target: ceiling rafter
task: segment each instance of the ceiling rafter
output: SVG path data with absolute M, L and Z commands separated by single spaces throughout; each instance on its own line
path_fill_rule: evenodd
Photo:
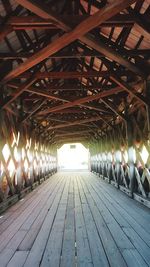
M 118 13 L 136 1 L 132 0 L 126 0 L 116 1 L 105 6 L 99 11 L 90 17 L 86 19 L 77 26 L 73 30 L 59 19 L 50 15 L 48 11 L 45 10 L 31 1 L 27 0 L 17 0 L 17 2 L 38 15 L 44 18 L 44 19 L 51 18 L 61 26 L 63 30 L 69 32 L 60 37 L 59 40 L 55 40 L 44 48 L 39 51 L 29 58 L 23 63 L 19 66 L 6 75 L 2 82 L 6 82 L 18 76 L 22 73 L 26 71 L 42 61 L 52 54 L 56 53 L 58 51 L 64 47 L 77 39 L 79 39 L 92 47 L 96 45 L 94 41 L 86 37 L 81 37 L 91 30 L 102 23 Z M 131 66 L 132 71 L 135 71 L 141 75 L 144 75 L 138 68 L 131 63 L 122 58 L 127 64 L 130 69 Z
M 73 79 L 85 77 L 87 78 L 90 77 L 96 77 L 100 76 L 105 77 L 109 76 L 109 72 L 105 71 L 100 71 L 102 72 L 96 71 L 88 70 L 90 71 L 80 71 L 82 72 L 76 71 L 71 71 L 67 72 L 63 71 L 59 72 L 61 71 L 55 72 L 56 71 L 51 71 L 37 72 L 37 73 L 32 75 L 36 80 L 48 78 L 55 79 Z M 17 77 L 20 78 L 29 79 L 31 77 L 31 73 L 29 72 L 27 72 Z
M 53 112 L 67 108 L 72 107 L 78 105 L 84 104 L 84 103 L 92 101 L 108 96 L 116 94 L 122 91 L 122 88 L 118 87 L 116 87 L 116 88 L 108 90 L 108 91 L 101 92 L 101 93 L 90 96 L 87 96 L 83 98 L 78 99 L 74 101 L 60 105 L 56 106 L 40 112 L 39 115 L 43 115 Z
M 56 29 L 59 27 L 53 21 L 52 19 L 43 19 L 34 15 L 29 15 L 27 16 L 11 16 L 8 21 L 7 20 L 5 26 L 11 26 L 11 30 L 20 30 L 25 29 L 23 30 L 43 29 Z M 134 23 L 139 20 L 133 15 L 125 14 L 117 14 L 117 15 L 111 18 L 96 27 L 108 27 L 113 26 L 122 27 L 126 27 L 133 26 Z M 60 18 L 62 20 L 67 21 L 71 20 L 72 25 L 76 25 L 80 23 L 85 19 L 89 17 L 89 15 L 61 15 Z
M 80 120 L 72 121 L 74 122 L 65 123 L 61 124 L 48 127 L 47 131 L 48 130 L 56 129 L 60 128 L 63 128 L 70 127 L 70 126 L 83 124 L 89 122 L 94 122 L 102 119 L 101 118 L 100 116 L 95 117 L 97 116 L 92 117 L 94 118 L 89 118 Z

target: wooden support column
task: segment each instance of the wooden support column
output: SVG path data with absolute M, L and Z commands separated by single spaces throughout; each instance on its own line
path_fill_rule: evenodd
M 150 105 L 148 105 L 146 106 L 147 118 L 147 130 L 148 134 L 147 132 L 147 138 L 150 139 Z M 150 81 L 147 81 L 146 84 L 146 95 L 148 100 L 150 101 Z
M 139 176 L 138 170 L 136 166 L 136 157 L 135 140 L 136 142 L 134 135 L 133 136 L 134 130 L 134 126 L 133 121 L 131 116 L 129 116 L 128 119 L 127 126 L 128 144 L 128 157 L 129 171 L 130 185 L 129 185 L 131 192 L 132 198 L 135 191 L 136 193 L 137 185 L 139 190 L 140 190 L 143 197 L 146 197 L 146 195 L 142 184 L 140 174 Z
M 130 182 L 129 187 L 131 191 L 132 196 L 133 198 L 133 194 L 135 190 L 135 185 L 136 181 L 135 174 L 135 165 L 134 167 L 135 161 L 134 146 L 132 145 L 134 145 L 133 128 L 133 124 L 131 118 L 131 116 L 128 116 L 128 118 L 126 126 L 127 135 L 128 149 L 128 158 L 129 170 L 129 174 Z

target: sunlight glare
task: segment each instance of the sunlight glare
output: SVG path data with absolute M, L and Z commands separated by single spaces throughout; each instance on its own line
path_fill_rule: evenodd
M 59 149 L 57 151 L 58 166 L 59 170 L 84 170 L 82 169 L 86 170 L 88 169 L 89 159 L 89 151 L 80 143 L 72 143 L 70 144 L 65 144 Z

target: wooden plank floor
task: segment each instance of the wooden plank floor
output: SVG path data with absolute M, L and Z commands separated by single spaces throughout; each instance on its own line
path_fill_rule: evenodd
M 74 173 L 64 172 L 56 174 L 39 187 L 29 194 L 22 200 L 13 206 L 0 217 L 0 267 L 6 266 L 11 267 L 34 267 L 38 266 L 47 267 L 72 267 L 76 266 L 85 267 L 111 267 L 123 267 L 127 266 L 132 267 L 141 267 L 150 266 L 150 210 L 133 200 L 117 189 L 101 180 L 93 174 L 86 172 L 80 172 Z

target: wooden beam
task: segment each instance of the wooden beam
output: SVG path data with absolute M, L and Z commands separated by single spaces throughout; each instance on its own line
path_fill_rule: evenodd
M 47 87 L 39 85 L 41 86 L 37 87 L 39 86 L 31 86 L 30 88 L 35 91 L 38 90 L 45 92 L 46 89 L 49 92 L 54 91 L 65 91 L 69 90 L 70 91 L 75 90 L 75 91 L 79 90 L 86 91 L 103 90 L 107 90 L 112 89 L 112 85 L 106 85 L 108 86 L 101 85 L 103 86 L 99 85 L 87 86 L 82 84 L 78 84 L 78 85 L 70 83 L 70 84 L 68 83 L 61 86 L 61 87 L 55 83 L 55 84 L 50 85 L 52 84 L 45 86 Z M 19 89 L 20 83 L 21 82 L 10 82 L 6 84 L 11 88 L 18 89 Z
M 144 96 L 136 92 L 134 88 L 129 85 L 129 84 L 125 82 L 115 74 L 111 74 L 113 75 L 110 75 L 110 79 L 115 82 L 118 86 L 122 87 L 122 89 L 126 91 L 140 102 L 145 105 L 148 105 L 149 101 L 149 100 L 144 97 Z
M 27 82 L 20 86 L 20 88 L 15 93 L 13 97 L 10 97 L 6 98 L 5 102 L 1 105 L 0 109 L 5 108 L 10 104 L 28 88 L 35 82 L 35 78 L 30 78 Z
M 82 41 L 88 41 L 88 38 L 84 37 L 82 40 L 82 36 L 91 30 L 104 22 L 110 18 L 126 8 L 135 2 L 137 1 L 133 0 L 117 0 L 108 4 L 90 17 L 89 17 L 82 22 L 77 26 L 73 30 L 69 27 L 63 22 L 53 16 L 53 17 L 49 14 L 49 10 L 45 10 L 41 8 L 42 7 L 37 4 L 33 3 L 33 1 L 25 0 L 17 0 L 17 2 L 23 6 L 39 16 L 44 18 L 45 19 L 51 19 L 51 18 L 60 25 L 63 30 L 64 28 L 67 33 L 66 33 L 58 39 L 55 40 L 44 48 L 39 51 L 32 56 L 23 63 L 14 69 L 10 72 L 4 77 L 3 82 L 7 82 L 12 79 L 18 76 L 24 72 L 31 68 L 45 59 L 49 56 L 57 52 L 64 47 L 68 45 L 77 39 L 79 39 Z M 137 69 L 136 69 L 136 73 L 142 73 Z M 131 64 L 131 68 L 135 65 Z M 133 69 L 134 70 L 135 66 Z
M 77 120 L 73 122 L 65 123 L 53 126 L 51 126 L 46 130 L 56 129 L 68 127 L 75 125 L 82 124 L 90 122 L 95 122 L 101 120 L 101 117 L 97 116 L 97 117 L 88 118 L 88 119 Z
M 77 135 L 76 134 L 72 135 L 65 136 L 63 137 L 64 136 L 60 137 L 53 137 L 53 141 L 61 140 L 70 139 L 68 140 L 72 139 L 76 138 L 74 139 L 81 138 L 89 138 L 90 139 L 92 137 L 90 133 L 87 132 L 87 134 Z
M 111 110 L 124 121 L 125 121 L 126 123 L 127 119 L 125 116 L 125 115 L 118 111 L 116 107 L 111 103 L 109 103 L 111 102 L 103 99 L 101 99 L 101 103 L 102 102 Z
M 122 54 L 110 47 L 104 43 L 99 39 L 95 40 L 96 39 L 89 35 L 88 34 L 88 39 L 86 35 L 80 38 L 81 40 L 82 38 L 82 42 L 86 43 L 89 47 L 91 47 L 97 51 L 98 51 L 103 54 L 110 59 L 113 60 L 121 65 L 125 67 L 129 70 L 138 75 L 144 77 L 146 77 L 146 73 L 145 75 L 142 70 L 138 68 L 135 64 L 132 63 L 128 60 L 123 57 Z
M 60 72 L 49 71 L 37 72 L 34 76 L 34 78 L 38 80 L 39 79 L 43 79 L 47 78 L 54 79 L 75 79 L 85 77 L 85 78 L 98 77 L 107 77 L 109 76 L 109 72 L 107 71 L 94 71 L 90 70 L 92 71 L 84 71 L 80 72 L 76 71 L 68 72 L 58 71 Z M 18 78 L 22 78 L 29 79 L 31 75 L 30 71 L 20 75 Z
M 20 86 L 17 84 L 10 84 L 10 87 L 17 89 L 17 92 L 14 93 L 14 95 L 11 99 L 11 96 L 8 101 L 8 98 L 1 106 L 1 108 L 5 108 L 14 100 L 21 94 L 25 91 L 31 93 L 44 97 L 45 97 L 50 100 L 53 100 L 65 102 L 67 103 L 71 101 L 68 100 L 63 98 L 56 95 L 45 92 L 45 88 L 42 90 L 38 89 L 38 88 L 31 86 L 30 87 L 26 86 L 23 89 L 22 87 L 21 91 L 19 95 L 19 90 L 20 90 L 18 86 Z M 105 110 L 95 106 L 87 104 L 81 104 L 83 105 L 79 105 L 79 106 L 90 109 L 90 110 L 94 110 L 99 112 L 108 113 L 110 113 Z M 83 113 L 86 110 L 82 110 Z M 50 89 L 48 88 L 47 88 L 48 90 Z M 16 94 L 17 93 L 17 96 Z
M 60 101 L 64 102 L 69 103 L 70 101 L 59 96 L 55 95 L 53 95 L 49 93 L 44 92 L 38 89 L 35 89 L 31 87 L 29 88 L 28 89 L 27 87 L 26 92 L 33 93 L 37 95 L 39 95 L 47 98 L 48 99 L 53 100 Z M 104 113 L 109 113 L 108 111 L 100 108 L 101 107 L 96 107 L 92 105 L 88 104 L 82 104 L 78 106 L 80 106 L 86 108 L 90 110 L 94 110 Z M 84 110 L 81 111 L 84 112 L 85 112 L 85 108 Z M 65 109 L 61 110 L 61 111 L 65 111 L 63 110 Z M 54 113 L 56 113 L 55 111 Z
M 59 101 L 65 102 L 67 103 L 71 101 L 68 100 L 63 98 L 53 94 L 53 95 L 49 93 L 44 92 L 38 89 L 33 89 L 30 87 L 31 88 L 27 88 L 26 91 L 34 94 L 39 95 L 43 97 L 46 97 L 47 99 Z M 82 107 L 88 108 L 88 109 L 93 110 L 100 111 L 98 112 L 109 113 L 103 109 L 99 108 L 100 107 L 95 107 L 91 105 L 87 105 L 83 104 L 85 105 L 79 105 Z M 82 110 L 82 112 L 85 112 L 85 110 Z
M 99 108 L 95 109 L 97 108 L 93 107 L 89 106 L 89 108 L 90 110 L 78 108 L 70 108 L 61 110 L 54 112 L 55 114 L 59 113 L 66 114 L 80 114 L 84 113 L 88 114 L 90 113 L 92 109 L 100 112 L 107 113 L 107 111 L 103 109 Z M 109 111 L 108 114 L 110 114 Z
M 77 58 L 94 57 L 104 57 L 104 55 L 99 53 L 99 52 L 90 51 L 86 52 L 85 51 L 82 53 L 78 53 L 72 52 L 74 53 L 66 52 L 59 52 L 55 54 L 48 57 L 49 58 Z M 0 59 L 4 59 L 6 60 L 11 59 L 9 60 L 18 59 L 26 59 L 32 56 L 33 56 L 34 53 L 32 52 L 22 52 L 18 53 L 12 52 L 6 53 L 8 52 L 1 52 L 0 55 Z M 150 50 L 147 51 L 150 52 Z M 144 53 L 145 55 L 145 52 Z
M 99 107 L 98 108 L 98 104 L 97 106 L 90 104 L 83 104 L 79 105 L 79 106 L 87 108 L 90 110 L 98 111 L 98 112 L 106 114 L 110 114 L 108 110 L 103 109 Z
M 40 2 L 36 3 L 32 0 L 16 0 L 18 3 L 27 9 L 28 9 L 38 16 L 44 19 L 44 20 L 48 20 L 51 19 L 54 24 L 55 22 L 57 26 L 63 28 L 63 27 L 65 28 L 66 27 L 66 23 L 63 22 L 63 18 L 64 19 L 68 21 L 68 18 L 70 21 L 70 17 L 65 15 L 65 17 L 56 16 L 46 4 L 45 6 L 43 2 L 42 5 L 42 9 Z M 108 10 L 108 12 L 110 12 L 112 11 L 112 13 L 110 17 L 110 13 L 108 14 L 108 18 L 103 21 L 104 22 L 97 23 L 97 25 L 100 25 L 105 22 L 105 23 L 109 23 L 109 19 L 113 20 L 113 22 L 120 20 L 121 23 L 123 19 L 119 14 L 116 13 L 120 13 L 120 9 L 122 10 L 126 8 L 135 2 L 137 1 L 128 1 L 126 0 L 126 4 L 125 1 L 120 1 L 120 6 L 116 7 L 116 11 L 115 8 L 115 6 L 112 7 L 114 9 L 111 9 L 111 5 L 110 6 L 111 11 L 110 9 L 109 11 L 109 6 L 108 4 L 102 8 L 101 9 L 103 14 L 103 10 Z M 133 16 L 132 19 L 128 15 L 128 19 L 132 21 L 129 22 L 133 22 Z M 82 22 L 79 19 L 79 15 L 78 17 L 78 23 Z M 84 15 L 88 18 L 89 15 Z M 116 4 L 118 5 L 118 1 L 115 2 L 117 2 Z M 72 18 L 74 16 L 71 16 L 71 20 Z M 76 19 L 77 21 L 77 17 L 76 15 Z M 126 19 L 124 20 L 127 20 L 127 16 Z M 85 21 L 85 18 L 84 19 Z
M 54 143 L 58 143 L 56 144 L 61 143 L 80 143 L 84 141 L 87 141 L 93 137 L 89 134 L 85 135 L 85 134 L 82 136 L 79 135 L 79 136 L 74 135 L 76 136 L 65 136 L 61 138 L 52 138 L 52 142 Z
M 0 42 L 10 33 L 11 33 L 13 29 L 12 30 L 12 26 L 8 25 L 4 25 L 6 26 L 1 27 L 3 26 L 0 27 Z
M 6 23 L 6 25 L 11 25 L 13 30 L 28 29 L 41 29 L 39 28 L 48 29 L 54 29 L 58 28 L 59 25 L 55 23 L 54 23 L 52 19 L 43 19 L 34 15 L 35 16 L 28 15 L 30 16 L 12 16 Z M 96 26 L 99 27 L 112 27 L 110 26 L 122 27 L 133 26 L 133 25 L 135 22 L 136 21 L 134 16 L 133 15 L 123 14 L 117 14 L 117 15 L 111 18 L 100 25 Z M 75 26 L 83 21 L 89 17 L 89 15 L 84 15 L 60 15 L 59 18 L 63 21 L 71 21 L 71 23 L 74 27 Z
M 39 104 L 38 102 L 38 105 L 27 115 L 22 119 L 20 123 L 25 123 L 26 119 L 27 120 L 37 112 L 46 102 L 44 99 L 41 103 L 41 100 Z
M 89 137 L 83 136 L 85 137 L 76 137 L 72 138 L 74 137 L 69 138 L 71 137 L 67 138 L 59 139 L 52 142 L 52 144 L 57 144 L 60 143 L 58 144 L 72 143 L 76 143 L 74 142 L 78 143 L 76 142 L 81 143 L 84 141 L 88 142 L 89 141 Z
M 79 53 L 59 52 L 55 54 L 48 57 L 49 58 L 71 58 L 80 58 L 91 57 L 95 57 L 104 58 L 105 56 L 105 55 L 99 52 L 93 51 L 84 52 L 86 51 L 82 52 L 84 53 Z M 32 52 L 17 52 L 19 53 L 11 52 L 0 52 L 0 59 L 7 60 L 22 59 L 26 59 L 32 56 L 33 56 L 34 53 Z M 127 56 L 131 56 L 133 57 L 141 55 L 144 56 L 150 56 L 150 49 L 130 49 L 132 50 L 121 51 L 121 54 Z
M 42 96 L 42 97 L 46 97 L 47 99 L 59 101 L 68 102 L 68 101 L 56 95 L 53 95 L 49 93 L 45 92 L 43 92 L 43 91 L 39 89 L 35 89 L 31 87 L 26 89 L 27 92 Z
M 84 112 L 88 112 L 86 110 L 79 108 L 71 108 L 69 109 L 70 108 L 61 110 L 55 112 L 55 114 L 59 113 L 66 114 L 80 114 Z
M 38 115 L 44 115 L 52 112 L 56 112 L 56 111 L 71 107 L 78 105 L 84 104 L 84 103 L 92 101 L 108 96 L 115 94 L 116 94 L 122 91 L 123 90 L 119 87 L 116 87 L 116 88 L 106 91 L 100 93 L 95 95 L 89 96 L 82 98 L 76 100 L 71 102 L 67 103 L 57 106 L 50 108 L 46 110 L 40 112 Z
M 55 134 L 55 137 L 61 137 L 68 136 L 72 136 L 86 134 L 94 131 L 90 129 L 88 129 L 86 130 L 79 131 L 75 132 L 77 131 L 72 132 L 68 132 L 60 134 L 59 133 Z

